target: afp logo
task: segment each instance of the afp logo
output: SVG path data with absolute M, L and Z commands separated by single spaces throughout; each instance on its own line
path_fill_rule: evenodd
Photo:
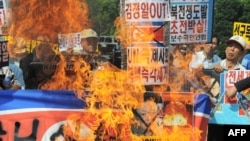
M 244 136 L 247 132 L 247 130 L 245 129 L 230 129 L 228 135 L 229 136 Z
M 250 137 L 250 125 L 226 125 L 228 126 L 224 126 L 224 140 L 235 139 L 239 139 L 241 141 L 249 141 Z

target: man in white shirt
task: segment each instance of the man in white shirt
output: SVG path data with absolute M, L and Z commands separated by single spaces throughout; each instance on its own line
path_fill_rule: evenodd
M 246 47 L 246 43 L 243 37 L 236 35 L 237 36 L 233 36 L 228 40 L 226 42 L 226 51 L 225 49 L 226 58 L 224 59 L 218 64 L 214 66 L 214 70 L 218 72 L 223 72 L 225 70 L 246 70 L 246 68 L 245 67 L 241 65 L 239 61 L 241 56 L 244 54 L 244 51 Z
M 201 51 L 197 52 L 196 51 L 193 55 L 189 65 L 189 68 L 192 72 L 195 69 L 200 69 L 198 70 L 207 69 L 213 69 L 214 65 L 220 61 L 221 61 L 221 59 L 218 55 L 214 54 L 214 47 L 213 49 L 212 44 L 204 44 L 204 49 Z

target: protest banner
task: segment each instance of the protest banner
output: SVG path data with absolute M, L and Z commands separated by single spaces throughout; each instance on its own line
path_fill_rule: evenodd
M 213 9 L 213 0 L 195 0 L 197 1 L 189 0 L 171 0 L 171 5 L 170 9 L 171 13 L 170 32 L 170 44 L 181 44 L 194 43 L 207 42 L 211 42 L 212 33 Z
M 8 47 L 8 41 L 3 39 L 1 36 L 0 45 L 0 67 L 8 66 L 9 62 L 9 54 L 7 49 Z
M 233 35 L 237 35 L 241 36 L 245 39 L 246 43 L 246 47 L 249 48 L 250 48 L 250 23 L 236 22 L 234 22 L 233 31 Z
M 222 124 L 242 125 L 250 125 L 250 122 L 248 118 L 244 112 L 239 104 L 239 102 L 235 96 L 233 99 L 229 100 L 226 95 L 223 95 L 225 92 L 227 88 L 232 87 L 234 83 L 242 79 L 250 76 L 250 71 L 248 70 L 231 70 L 220 74 L 220 95 L 222 95 L 223 96 L 221 101 L 219 101 L 220 106 L 218 106 L 218 108 L 214 114 L 213 119 L 212 117 L 209 121 L 209 123 Z M 249 89 L 242 91 L 241 93 L 249 100 L 250 98 L 249 93 L 250 95 Z

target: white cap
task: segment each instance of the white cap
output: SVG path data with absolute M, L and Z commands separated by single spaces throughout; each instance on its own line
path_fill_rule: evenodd
M 228 44 L 232 42 L 235 42 L 239 44 L 243 49 L 244 51 L 246 48 L 246 42 L 244 38 L 238 35 L 234 35 L 236 36 L 232 36 L 229 40 L 226 40 L 226 44 Z
M 95 37 L 97 38 L 98 37 L 96 32 L 94 30 L 90 29 L 83 29 L 85 30 L 81 31 L 81 38 Z

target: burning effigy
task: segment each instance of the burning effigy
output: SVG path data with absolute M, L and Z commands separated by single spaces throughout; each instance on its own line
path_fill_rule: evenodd
M 86 103 L 87 107 L 79 114 L 73 114 L 68 116 L 65 123 L 60 129 L 64 136 L 63 140 L 74 140 L 78 141 L 95 140 L 105 141 L 110 140 L 124 140 L 128 141 L 145 140 L 165 140 L 198 141 L 202 132 L 199 128 L 194 127 L 193 109 L 194 101 L 194 94 L 199 87 L 193 88 L 196 83 L 193 79 L 191 74 L 187 74 L 183 71 L 179 72 L 170 67 L 169 49 L 165 47 L 158 47 L 158 44 L 164 46 L 165 38 L 160 37 L 156 37 L 155 32 L 165 33 L 164 25 L 151 28 L 154 23 L 135 23 L 129 24 L 122 16 L 117 18 L 114 22 L 117 29 L 116 34 L 120 41 L 122 47 L 126 50 L 127 56 L 127 68 L 123 69 L 118 68 L 109 62 L 100 60 L 100 50 L 96 44 L 93 52 L 84 55 L 78 52 L 74 54 L 68 54 L 66 50 L 61 51 L 63 47 L 72 48 L 77 43 L 77 49 L 81 50 L 79 43 L 83 32 L 89 31 L 88 36 L 96 38 L 96 33 L 91 31 L 92 26 L 89 17 L 89 11 L 87 2 L 83 0 L 76 0 L 72 1 L 64 0 L 28 0 L 24 1 L 18 0 L 10 0 L 8 4 L 9 15 L 11 15 L 10 24 L 7 30 L 7 34 L 9 37 L 8 47 L 9 55 L 14 58 L 22 58 L 24 63 L 28 63 L 27 70 L 37 75 L 28 80 L 31 88 L 36 88 L 40 90 L 67 90 L 74 91 L 77 97 Z M 180 93 L 185 82 L 182 78 L 186 78 L 190 85 L 188 93 Z M 166 8 L 166 3 L 159 1 L 151 5 Z M 191 56 L 187 56 L 185 63 L 180 66 L 183 70 L 187 69 L 187 61 Z M 66 45 L 60 46 L 68 37 L 73 38 Z M 127 29 L 133 30 L 133 38 L 130 37 L 132 33 L 128 33 Z M 171 72 L 175 72 L 176 78 L 170 77 Z M 153 40 L 157 40 L 157 45 L 149 43 Z M 152 89 L 148 89 L 145 85 L 149 85 Z M 95 66 L 93 70 L 93 63 Z

